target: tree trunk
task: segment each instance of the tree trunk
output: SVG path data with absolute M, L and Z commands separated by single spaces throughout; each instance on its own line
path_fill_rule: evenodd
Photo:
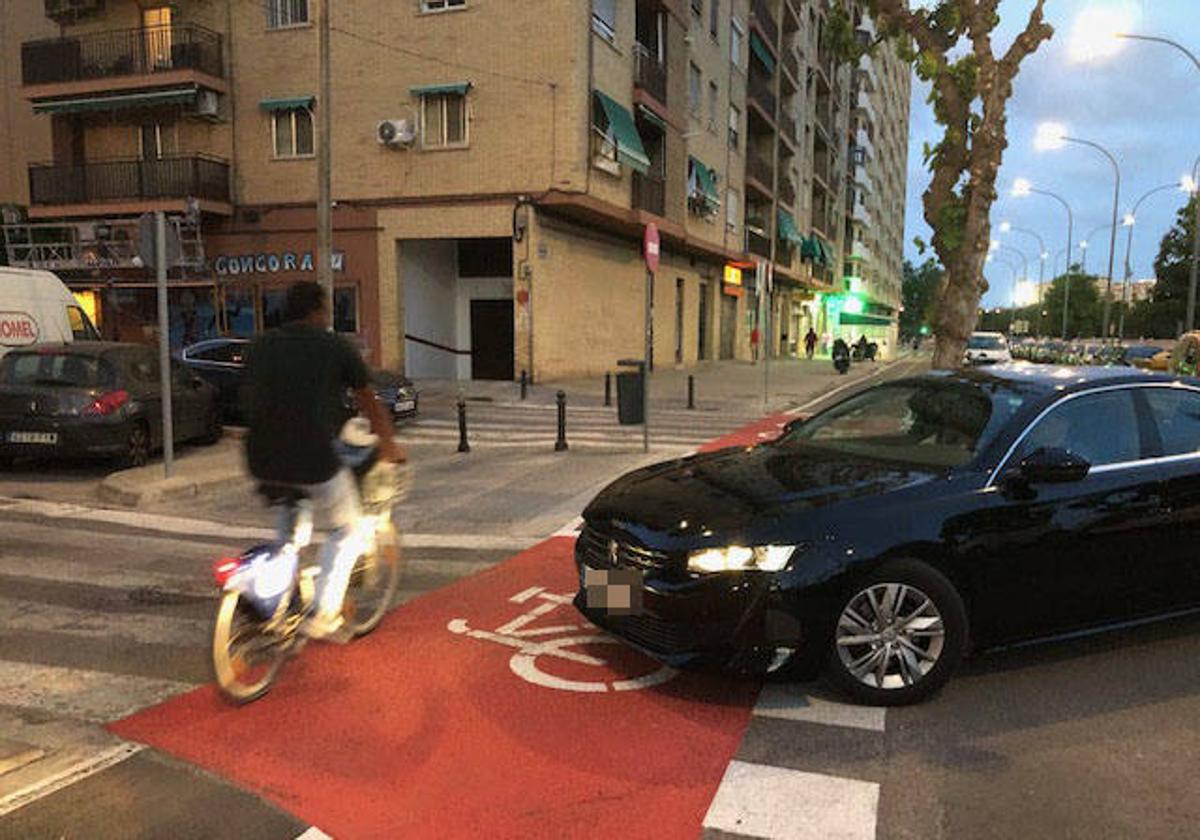
M 955 369 L 962 366 L 966 345 L 976 322 L 978 304 L 984 290 L 978 273 L 959 264 L 947 269 L 941 290 L 935 325 L 935 348 L 932 365 L 933 369 Z

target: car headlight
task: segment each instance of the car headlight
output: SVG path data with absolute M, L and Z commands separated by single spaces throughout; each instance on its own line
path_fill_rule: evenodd
M 688 553 L 688 567 L 690 571 L 709 573 L 728 571 L 758 570 L 763 571 L 778 571 L 783 569 L 797 548 L 793 545 L 768 545 L 751 547 L 735 546 L 702 549 Z

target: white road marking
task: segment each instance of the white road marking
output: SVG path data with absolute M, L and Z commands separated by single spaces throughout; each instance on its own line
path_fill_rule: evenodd
M 304 832 L 296 837 L 295 840 L 333 840 L 333 838 L 316 827 L 311 827 Z
M 885 731 L 886 708 L 844 704 L 806 695 L 800 687 L 788 684 L 767 684 L 762 690 L 752 714 L 757 716 L 876 731 L 881 733 Z
M 875 840 L 879 784 L 743 762 L 733 760 L 728 767 L 704 821 L 703 827 L 770 840 Z
M 24 806 L 115 765 L 142 751 L 144 747 L 137 744 L 122 744 L 104 750 L 80 761 L 61 771 L 14 792 L 0 799 L 0 816 L 6 815 Z
M 0 706 L 32 708 L 60 716 L 99 723 L 116 720 L 193 688 L 189 683 L 80 669 L 0 660 Z

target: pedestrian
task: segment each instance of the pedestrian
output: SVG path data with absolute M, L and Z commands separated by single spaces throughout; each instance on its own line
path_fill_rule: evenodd
M 810 360 L 813 358 L 818 338 L 814 330 L 810 327 L 805 337 L 805 345 L 806 357 Z
M 752 360 L 755 364 L 758 360 L 760 335 L 758 327 L 756 326 L 752 328 L 750 337 L 752 356 Z

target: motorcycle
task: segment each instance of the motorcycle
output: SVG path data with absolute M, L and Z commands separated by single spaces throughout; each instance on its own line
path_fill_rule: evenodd
M 227 699 L 242 705 L 263 696 L 272 686 L 287 659 L 300 653 L 307 640 L 299 628 L 316 610 L 316 579 L 320 571 L 313 555 L 313 505 L 301 488 L 279 485 L 265 485 L 259 488 L 271 505 L 283 505 L 286 539 L 256 546 L 236 557 L 221 558 L 213 566 L 214 580 L 222 592 L 214 630 L 212 656 L 217 685 Z M 401 569 L 399 539 L 392 520 L 393 506 L 405 497 L 410 477 L 404 466 L 379 462 L 374 445 L 338 444 L 339 457 L 353 471 L 362 503 L 362 516 L 349 539 L 356 541 L 357 558 L 351 572 L 342 612 L 345 627 L 355 639 L 375 630 L 389 610 L 398 588 Z
M 839 340 L 835 342 L 832 351 L 832 362 L 838 374 L 846 374 L 850 368 L 851 356 L 850 350 L 844 341 Z

